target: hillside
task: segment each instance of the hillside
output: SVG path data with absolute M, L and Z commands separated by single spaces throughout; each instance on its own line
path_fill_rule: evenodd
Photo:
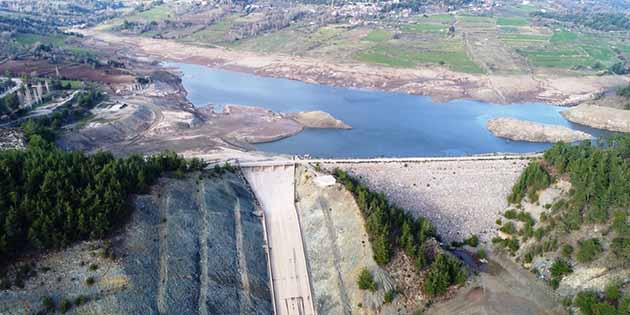
M 501 227 L 499 234 L 493 241 L 497 249 L 509 252 L 517 262 L 549 283 L 559 295 L 565 297 L 566 305 L 580 308 L 583 314 L 602 314 L 585 309 L 583 298 L 589 296 L 588 306 L 602 309 L 617 308 L 621 314 L 626 314 L 630 296 L 628 289 L 630 274 L 630 179 L 630 135 L 620 135 L 593 145 L 588 142 L 577 145 L 558 144 L 546 152 L 543 159 L 532 162 L 520 177 L 508 199 L 511 205 L 496 222 Z M 615 295 L 609 297 L 610 291 L 617 291 Z

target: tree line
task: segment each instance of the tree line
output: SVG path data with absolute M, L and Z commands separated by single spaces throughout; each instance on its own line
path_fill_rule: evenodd
M 110 153 L 104 152 L 88 155 L 78 152 L 68 152 L 61 150 L 45 139 L 47 128 L 32 126 L 27 130 L 29 142 L 27 150 L 12 150 L 0 152 L 0 232 L 0 261 L 5 263 L 31 249 L 40 250 L 64 247 L 76 241 L 94 238 L 102 238 L 120 226 L 131 212 L 130 194 L 144 193 L 164 172 L 184 172 L 202 169 L 206 165 L 199 159 L 185 160 L 171 151 L 148 157 L 133 155 L 123 159 L 117 159 Z
M 355 199 L 365 221 L 365 225 L 370 241 L 376 263 L 383 266 L 389 263 L 394 253 L 398 250 L 402 250 L 415 261 L 418 272 L 428 269 L 427 277 L 424 288 L 426 293 L 432 296 L 444 294 L 450 286 L 456 284 L 462 284 L 467 278 L 467 272 L 462 263 L 451 255 L 442 251 L 435 246 L 435 242 L 427 242 L 432 239 L 439 238 L 432 223 L 424 217 L 415 217 L 401 209 L 390 204 L 382 193 L 373 192 L 353 178 L 346 172 L 340 169 L 336 169 L 333 174 L 341 184 L 354 195 Z

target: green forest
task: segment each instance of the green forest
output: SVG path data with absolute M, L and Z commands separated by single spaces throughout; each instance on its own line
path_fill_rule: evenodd
M 467 278 L 467 271 L 461 262 L 449 253 L 443 253 L 427 240 L 438 237 L 432 223 L 423 217 L 416 218 L 403 210 L 390 204 L 382 193 L 376 193 L 371 191 L 364 185 L 360 183 L 343 170 L 336 169 L 333 176 L 353 194 L 366 223 L 366 230 L 369 236 L 375 260 L 381 266 L 388 264 L 396 250 L 402 250 L 411 258 L 415 260 L 417 271 L 428 270 L 424 286 L 425 292 L 431 296 L 438 296 L 444 294 L 451 285 L 464 283 Z
M 61 150 L 45 139 L 55 137 L 48 129 L 31 123 L 25 131 L 30 141 L 27 150 L 12 150 L 0 152 L 0 232 L 0 261 L 5 263 L 29 250 L 38 250 L 60 248 L 68 245 L 75 241 L 103 237 L 121 226 L 131 211 L 130 195 L 144 192 L 165 172 L 174 172 L 178 174 L 205 167 L 201 160 L 195 159 L 188 161 L 171 152 L 148 157 L 133 155 L 123 159 L 116 159 L 112 154 L 105 152 L 88 155 L 78 152 L 68 152 Z

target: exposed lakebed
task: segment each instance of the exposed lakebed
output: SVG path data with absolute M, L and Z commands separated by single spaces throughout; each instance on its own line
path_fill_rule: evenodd
M 318 157 L 435 156 L 454 156 L 500 152 L 519 153 L 541 151 L 547 148 L 550 144 L 512 141 L 496 137 L 486 129 L 486 123 L 490 118 L 507 117 L 547 124 L 559 125 L 589 133 L 596 137 L 602 135 L 602 131 L 571 123 L 559 113 L 567 108 L 539 103 L 500 105 L 468 100 L 459 100 L 446 103 L 435 103 L 429 97 L 387 92 L 371 91 L 334 87 L 276 78 L 272 78 L 190 64 L 169 63 L 166 65 L 179 69 L 183 74 L 183 85 L 188 93 L 187 98 L 196 106 L 236 104 L 261 107 L 278 112 L 324 111 L 352 126 L 352 130 L 320 129 L 307 129 L 295 136 L 268 143 L 257 144 L 256 148 L 262 151 L 290 154 L 307 154 Z

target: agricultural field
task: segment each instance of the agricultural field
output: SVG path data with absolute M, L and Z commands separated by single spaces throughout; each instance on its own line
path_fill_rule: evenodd
M 471 13 L 414 15 L 403 18 L 388 18 L 357 24 L 347 24 L 344 20 L 333 23 L 317 23 L 307 19 L 293 21 L 281 27 L 273 27 L 252 32 L 251 28 L 269 22 L 268 17 L 262 12 L 246 13 L 235 11 L 221 13 L 215 20 L 204 17 L 215 16 L 209 11 L 195 11 L 181 5 L 170 3 L 156 6 L 148 10 L 125 16 L 111 22 L 110 28 L 126 21 L 133 23 L 160 23 L 160 27 L 141 31 L 138 35 L 152 37 L 170 38 L 183 43 L 208 47 L 222 47 L 265 54 L 281 54 L 319 58 L 341 61 L 375 64 L 391 67 L 410 68 L 433 66 L 444 66 L 454 71 L 468 73 L 522 74 L 542 72 L 558 72 L 578 75 L 601 72 L 630 56 L 630 47 L 623 35 L 616 38 L 612 35 L 573 30 L 544 23 L 530 14 L 539 10 L 541 6 L 525 5 L 514 5 L 497 10 L 494 14 L 475 15 Z M 180 23 L 190 21 L 196 26 L 168 30 L 168 25 L 175 18 Z

